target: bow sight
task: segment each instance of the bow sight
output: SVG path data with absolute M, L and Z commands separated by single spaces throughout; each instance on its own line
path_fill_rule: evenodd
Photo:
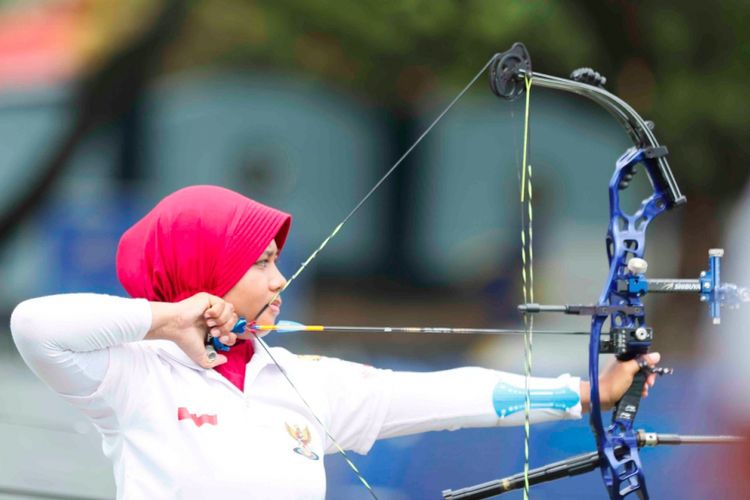
M 509 51 L 495 55 L 489 66 L 491 89 L 500 97 L 513 101 L 523 95 L 530 79 L 532 85 L 575 93 L 596 102 L 616 118 L 628 134 L 634 145 L 619 158 L 609 184 L 610 221 L 606 239 L 609 273 L 598 302 L 592 305 L 557 305 L 521 304 L 518 309 L 525 315 L 551 312 L 591 316 L 589 355 L 589 376 L 591 387 L 590 423 L 597 441 L 597 451 L 504 479 L 460 490 L 443 492 L 444 498 L 484 498 L 515 489 L 565 476 L 582 474 L 599 467 L 612 500 L 634 495 L 647 500 L 648 494 L 638 448 L 646 445 L 691 443 L 696 444 L 737 442 L 738 438 L 730 436 L 685 436 L 648 434 L 633 427 L 648 372 L 663 374 L 671 373 L 670 369 L 650 369 L 646 366 L 636 375 L 630 388 L 614 408 L 611 424 L 604 426 L 599 395 L 599 354 L 614 353 L 619 360 L 630 360 L 648 352 L 654 337 L 653 329 L 648 326 L 641 298 L 647 293 L 698 293 L 702 301 L 707 302 L 715 324 L 720 321 L 721 305 L 735 306 L 750 299 L 748 289 L 720 282 L 720 260 L 724 251 L 717 249 L 709 250 L 709 267 L 695 280 L 667 279 L 646 279 L 647 264 L 644 258 L 646 228 L 655 217 L 686 202 L 674 178 L 667 160 L 668 148 L 659 144 L 653 133 L 653 124 L 644 120 L 624 101 L 604 89 L 605 78 L 589 68 L 578 69 L 567 79 L 532 72 L 531 60 L 525 45 L 516 42 Z M 635 213 L 627 213 L 620 207 L 620 193 L 627 189 L 638 170 L 646 171 L 653 192 L 644 199 Z M 606 323 L 609 327 L 609 332 L 601 332 Z

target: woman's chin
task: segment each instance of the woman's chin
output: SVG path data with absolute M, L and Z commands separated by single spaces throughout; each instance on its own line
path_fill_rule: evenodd
M 277 315 L 269 312 L 265 312 L 258 320 L 256 323 L 259 325 L 275 325 L 277 321 Z

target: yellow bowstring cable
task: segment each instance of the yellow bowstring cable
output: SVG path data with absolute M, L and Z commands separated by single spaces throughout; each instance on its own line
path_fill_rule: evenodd
M 528 161 L 529 130 L 530 94 L 532 81 L 528 74 L 525 78 L 526 94 L 523 151 L 523 162 L 521 166 L 520 196 L 522 224 L 521 238 L 522 274 L 522 283 L 524 303 L 534 303 L 533 254 L 533 219 L 532 196 L 532 168 Z M 533 315 L 524 314 L 524 355 L 525 389 L 524 454 L 524 500 L 529 500 L 529 449 L 531 404 L 530 397 L 530 380 L 532 368 Z

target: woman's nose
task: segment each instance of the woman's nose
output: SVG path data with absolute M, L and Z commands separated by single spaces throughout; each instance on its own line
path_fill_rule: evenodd
M 287 281 L 283 274 L 276 267 L 276 274 L 271 282 L 271 286 L 274 291 L 278 291 L 283 289 L 286 285 Z

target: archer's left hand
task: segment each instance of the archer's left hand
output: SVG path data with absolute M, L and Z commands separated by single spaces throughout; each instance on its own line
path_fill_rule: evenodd
M 602 410 L 609 410 L 619 401 L 632 384 L 634 377 L 641 369 L 638 359 L 626 361 L 612 361 L 599 377 L 599 386 L 600 402 Z M 581 382 L 581 399 L 584 411 L 588 411 L 590 398 L 590 387 L 588 382 Z M 641 357 L 649 366 L 654 367 L 660 362 L 660 353 L 650 353 Z M 654 386 L 656 379 L 656 374 L 652 373 L 648 375 L 642 391 L 642 397 L 647 397 L 649 389 Z
M 624 361 L 614 361 L 608 365 L 599 378 L 600 397 L 601 407 L 606 410 L 610 409 L 621 399 L 632 383 L 635 375 L 642 369 L 637 360 Z M 656 373 L 649 374 L 643 387 L 641 396 L 644 398 L 648 396 L 648 389 L 654 386 L 656 379 Z M 655 367 L 660 360 L 660 353 L 651 353 L 641 357 L 649 366 Z

